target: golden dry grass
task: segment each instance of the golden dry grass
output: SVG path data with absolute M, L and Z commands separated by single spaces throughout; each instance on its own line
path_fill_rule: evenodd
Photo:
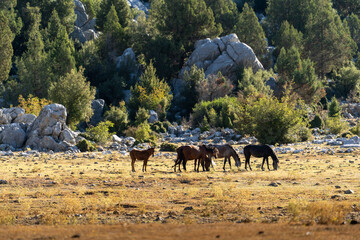
M 241 169 L 234 168 L 226 172 L 222 171 L 222 159 L 217 159 L 215 169 L 208 172 L 193 172 L 193 161 L 188 162 L 188 172 L 174 173 L 172 168 L 175 157 L 151 157 L 148 163 L 148 172 L 141 173 L 142 162 L 136 161 L 135 166 L 137 172 L 132 173 L 130 157 L 116 153 L 105 155 L 101 153 L 58 154 L 23 157 L 18 153 L 13 156 L 5 156 L 1 158 L 0 178 L 10 183 L 0 185 L 0 225 L 19 225 L 110 224 L 163 222 L 177 224 L 232 222 L 323 224 L 340 224 L 360 217 L 359 193 L 360 163 L 357 152 L 328 155 L 317 154 L 315 148 L 309 148 L 308 152 L 299 154 L 279 154 L 280 166 L 279 171 L 260 171 L 261 159 L 251 158 L 253 171 L 244 171 L 244 158 L 240 155 L 242 162 Z M 346 189 L 354 190 L 354 194 L 343 194 Z M 272 182 L 278 183 L 278 187 L 268 186 Z

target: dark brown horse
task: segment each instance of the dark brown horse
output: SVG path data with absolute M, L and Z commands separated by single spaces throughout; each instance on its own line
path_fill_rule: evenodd
M 186 164 L 188 160 L 195 160 L 194 167 L 194 171 L 200 172 L 199 171 L 200 162 L 203 168 L 203 171 L 205 171 L 204 164 L 207 161 L 211 161 L 211 157 L 213 156 L 217 157 L 218 151 L 215 147 L 211 146 L 202 145 L 198 146 L 190 145 L 186 145 L 188 146 L 182 146 L 177 149 L 177 158 L 175 162 L 174 169 L 175 173 L 176 171 L 176 166 L 179 165 L 179 171 L 181 171 L 180 168 L 181 161 L 183 163 L 183 167 L 186 172 Z M 197 170 L 196 167 L 196 163 L 198 163 Z
M 154 154 L 155 148 L 150 148 L 146 150 L 138 150 L 134 149 L 130 151 L 130 156 L 132 161 L 131 162 L 132 167 L 132 171 L 135 172 L 135 169 L 134 164 L 136 160 L 142 160 L 143 162 L 143 166 L 142 170 L 143 172 L 146 171 L 147 163 L 150 156 L 153 155 L 154 157 Z
M 252 170 L 250 164 L 250 156 L 259 157 L 257 158 L 263 157 L 262 167 L 261 167 L 264 172 L 264 163 L 266 160 L 267 164 L 268 170 L 270 170 L 268 160 L 269 155 L 273 160 L 273 166 L 274 170 L 277 170 L 279 161 L 275 153 L 271 147 L 267 145 L 248 145 L 244 147 L 245 163 L 245 168 L 247 171 L 247 165 L 249 165 L 250 170 Z
M 224 157 L 224 162 L 223 169 L 225 172 L 225 167 L 227 160 L 228 162 L 231 170 L 231 164 L 230 157 L 234 157 L 233 158 L 235 161 L 235 166 L 239 167 L 241 166 L 241 162 L 239 157 L 238 155 L 231 145 L 227 144 L 223 145 L 211 145 L 218 149 L 219 153 L 217 157 L 220 158 Z

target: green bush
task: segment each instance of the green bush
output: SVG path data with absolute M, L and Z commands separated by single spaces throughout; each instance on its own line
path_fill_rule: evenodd
M 349 130 L 352 134 L 360 136 L 360 124 L 357 124 L 357 125 L 353 127 Z
M 333 98 L 332 96 L 331 102 L 329 107 L 328 116 L 332 118 L 333 117 L 340 117 L 341 113 L 341 108 L 340 104 L 336 98 L 335 95 Z
M 158 133 L 165 133 L 167 132 L 167 128 L 165 128 L 165 124 L 162 122 L 158 122 L 160 121 L 156 122 L 152 124 L 151 125 L 151 130 Z
M 106 122 L 101 122 L 95 127 L 91 127 L 86 129 L 85 136 L 86 138 L 91 140 L 95 142 L 100 144 L 104 144 L 108 141 L 109 141 L 111 137 L 114 134 L 109 132 L 109 129 L 115 125 L 113 123 L 109 121 L 104 121 Z
M 104 119 L 113 123 L 115 125 L 109 129 L 118 134 L 122 134 L 123 132 L 127 127 L 129 121 L 128 120 L 128 114 L 124 102 L 121 102 L 119 107 L 114 106 L 110 106 L 110 109 L 104 113 Z
M 339 117 L 330 117 L 326 119 L 325 123 L 326 127 L 329 131 L 329 133 L 334 134 L 340 134 L 348 130 L 349 129 L 349 125 L 346 122 L 342 121 L 341 120 Z
M 176 152 L 176 150 L 178 147 L 177 145 L 170 143 L 162 143 L 160 147 L 160 151 Z
M 146 122 L 142 123 L 139 126 L 135 127 L 131 127 L 126 130 L 125 133 L 128 136 L 134 137 L 138 143 L 148 142 L 155 143 L 156 141 L 156 136 L 151 130 L 150 125 Z
M 323 129 L 325 125 L 324 121 L 319 114 L 316 114 L 313 120 L 311 121 L 310 122 L 310 128 L 318 128 Z
M 83 152 L 94 151 L 96 150 L 96 146 L 91 142 L 85 139 L 84 139 L 80 141 L 79 141 L 76 146 L 77 146 L 80 151 Z

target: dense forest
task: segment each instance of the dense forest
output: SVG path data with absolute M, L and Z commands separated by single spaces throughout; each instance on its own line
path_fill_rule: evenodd
M 87 122 L 92 115 L 91 102 L 96 98 L 104 99 L 107 106 L 99 131 L 115 132 L 120 135 L 134 136 L 139 141 L 151 141 L 156 139 L 157 133 L 165 132 L 171 122 L 185 123 L 204 131 L 213 128 L 233 128 L 241 134 L 255 135 L 260 142 L 272 144 L 308 140 L 311 136 L 311 128 L 319 128 L 335 134 L 360 134 L 360 126 L 352 127 L 342 119 L 340 101 L 360 102 L 360 61 L 358 61 L 360 41 L 360 0 L 191 0 L 148 0 L 151 9 L 146 13 L 134 8 L 130 8 L 126 0 L 82 0 L 90 20 L 96 19 L 95 29 L 100 34 L 96 39 L 82 43 L 72 37 L 76 18 L 74 0 L 1 0 L 0 6 L 0 91 L 3 107 L 20 106 L 30 113 L 35 113 L 42 105 L 50 102 L 63 104 L 68 110 L 68 124 L 75 130 L 80 122 Z M 172 80 L 178 77 L 180 71 L 191 54 L 197 40 L 225 36 L 234 32 L 241 41 L 251 47 L 265 69 L 255 72 L 242 66 L 237 69 L 237 79 L 229 79 L 220 73 L 214 76 L 205 76 L 203 69 L 194 66 L 184 74 L 185 85 L 181 91 L 185 101 L 174 98 Z M 116 67 L 116 60 L 129 47 L 136 53 L 136 61 L 128 61 L 120 67 Z M 157 111 L 159 121 L 148 124 L 149 110 Z M 275 89 L 266 83 L 270 80 L 275 82 Z M 127 92 L 131 92 L 130 99 L 125 101 Z M 89 126 L 89 130 L 96 131 L 95 126 Z

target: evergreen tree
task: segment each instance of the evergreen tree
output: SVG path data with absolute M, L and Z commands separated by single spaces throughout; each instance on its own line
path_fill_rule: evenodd
M 90 84 L 83 75 L 84 68 L 80 68 L 79 71 L 72 69 L 71 72 L 60 78 L 58 82 L 52 84 L 49 90 L 49 98 L 54 102 L 59 103 L 65 106 L 68 114 L 67 119 L 67 123 L 73 127 L 81 121 L 85 121 L 89 120 L 93 113 L 91 106 L 92 101 L 95 99 L 95 88 L 91 87 Z
M 75 60 L 73 56 L 74 50 L 73 42 L 70 40 L 65 27 L 61 25 L 60 20 L 55 9 L 53 12 L 53 16 L 50 18 L 47 30 L 45 35 L 47 36 L 46 43 L 48 51 L 48 61 L 51 81 L 58 81 L 62 75 L 63 76 L 71 71 L 75 66 Z
M 234 27 L 238 20 L 239 15 L 236 4 L 231 0 L 205 0 L 207 6 L 211 8 L 213 12 L 215 18 L 215 22 L 221 24 L 223 31 L 222 35 L 226 35 L 232 33 Z
M 114 5 L 112 5 L 107 15 L 105 24 L 104 25 L 104 31 L 99 42 L 100 46 L 100 51 L 103 58 L 105 58 L 110 55 L 113 58 L 117 56 L 122 53 L 126 46 L 127 39 L 126 34 L 119 21 L 116 10 Z
M 12 42 L 12 33 L 8 23 L 8 21 L 4 14 L 0 10 L 0 82 L 1 82 L 5 81 L 8 77 L 11 67 L 11 61 L 13 53 L 13 50 L 11 42 Z
M 134 115 L 140 107 L 142 107 L 148 110 L 154 110 L 158 113 L 160 118 L 164 118 L 169 107 L 172 99 L 172 94 L 170 94 L 170 88 L 168 84 L 164 80 L 160 80 L 156 75 L 156 70 L 153 66 L 151 61 L 150 64 L 146 68 L 144 72 L 141 76 L 139 82 L 135 84 L 135 86 L 131 88 L 131 96 L 129 104 L 130 114 Z
M 152 2 L 152 7 L 150 11 L 150 18 L 154 23 L 161 35 L 171 37 L 173 41 L 177 42 L 184 46 L 186 51 L 190 48 L 195 41 L 207 37 L 212 38 L 220 34 L 222 30 L 220 25 L 216 25 L 213 12 L 206 4 L 204 0 L 184 0 L 180 1 L 176 0 L 156 0 Z
M 267 16 L 265 22 L 267 34 L 271 40 L 276 35 L 284 21 L 288 21 L 292 26 L 299 31 L 304 33 L 305 29 L 305 23 L 307 22 L 310 15 L 311 14 L 317 11 L 317 1 L 311 0 L 272 0 L 268 2 L 268 6 L 266 10 Z
M 360 94 L 360 70 L 356 68 L 354 64 L 351 61 L 350 63 L 344 66 L 337 71 L 334 75 L 334 80 L 335 84 L 334 88 L 336 95 L 337 96 L 346 98 L 351 94 L 358 97 Z
M 333 7 L 338 11 L 340 16 L 342 17 L 346 17 L 352 14 L 360 14 L 360 1 L 358 0 L 332 0 L 333 4 Z
M 358 47 L 359 49 L 360 45 L 360 20 L 358 16 L 352 13 L 352 14 L 345 19 L 344 18 L 344 23 L 346 22 L 349 28 L 352 39 L 354 40 Z
M 246 2 L 244 6 L 238 22 L 235 31 L 240 41 L 245 43 L 249 45 L 254 51 L 257 56 L 261 58 L 263 54 L 264 54 L 266 50 L 267 44 L 264 31 L 260 25 L 253 9 L 249 7 L 249 6 Z
M 351 59 L 356 50 L 356 46 L 354 42 L 351 38 L 349 29 L 341 21 L 339 15 L 332 9 L 330 0 L 323 0 L 319 1 L 316 13 L 310 15 L 306 25 L 306 45 L 305 49 L 310 59 L 316 63 L 316 72 L 323 76 L 335 68 L 339 67 L 346 61 Z
M 289 50 L 292 46 L 296 47 L 299 51 L 301 53 L 303 49 L 303 34 L 295 29 L 292 25 L 290 25 L 288 21 L 284 21 L 281 25 L 279 31 L 275 36 L 273 41 L 276 48 L 276 54 L 277 56 L 280 52 L 281 48 L 285 48 L 285 50 Z
M 47 92 L 49 85 L 48 73 L 46 61 L 47 56 L 44 50 L 44 45 L 43 41 L 42 36 L 39 30 L 41 17 L 39 8 L 35 7 L 30 7 L 28 4 L 25 10 L 28 18 L 32 20 L 29 26 L 28 40 L 26 44 L 27 50 L 21 57 L 17 62 L 18 74 L 19 80 L 23 87 L 22 92 L 25 97 L 30 93 L 37 97 L 43 98 L 47 96 Z
M 114 6 L 116 11 L 116 15 L 118 16 L 118 22 L 123 28 L 127 27 L 131 18 L 131 14 L 129 6 L 126 0 L 105 0 L 101 2 L 99 12 L 97 12 L 96 17 L 97 15 L 96 23 L 98 30 L 103 31 L 104 31 L 105 24 L 108 20 L 108 18 L 107 17 L 110 11 L 112 6 Z
M 331 103 L 329 107 L 328 116 L 331 117 L 340 117 L 341 112 L 341 108 L 340 104 L 334 95 L 331 100 Z
M 21 29 L 23 25 L 21 18 L 18 15 L 14 8 L 15 8 L 17 4 L 17 0 L 4 0 L 0 1 L 0 12 L 3 12 L 4 16 L 7 18 L 8 24 L 13 34 L 11 40 L 13 40 L 16 34 L 19 34 Z
M 278 57 L 277 60 L 275 67 L 275 71 L 278 72 L 279 76 L 279 82 L 283 84 L 287 82 L 289 82 L 293 80 L 294 76 L 296 70 L 300 68 L 301 64 L 301 60 L 299 51 L 294 47 L 292 47 L 287 51 L 284 49 L 286 48 L 282 48 Z

